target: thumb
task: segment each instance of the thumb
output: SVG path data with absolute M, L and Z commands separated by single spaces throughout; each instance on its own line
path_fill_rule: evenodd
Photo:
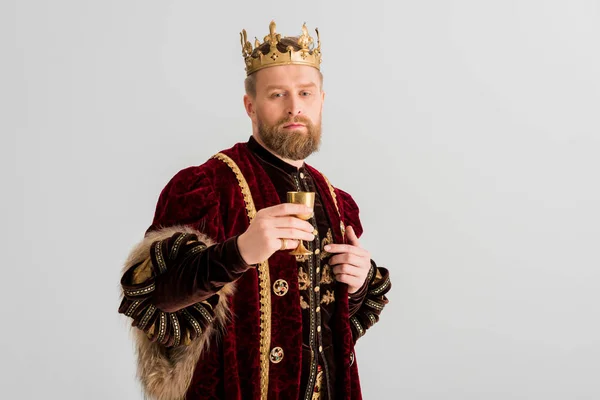
M 360 247 L 360 243 L 358 238 L 352 226 L 348 226 L 348 227 L 346 230 L 346 235 L 351 245 L 355 246 Z

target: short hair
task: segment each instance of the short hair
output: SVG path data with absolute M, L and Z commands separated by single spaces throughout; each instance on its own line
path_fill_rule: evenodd
M 277 49 L 282 53 L 287 51 L 288 46 L 291 46 L 295 51 L 299 51 L 301 47 L 298 43 L 299 37 L 295 36 L 296 37 L 285 37 L 281 38 L 277 45 Z M 256 70 L 255 72 L 246 77 L 244 82 L 246 94 L 253 98 L 256 97 Z M 254 49 L 251 55 L 254 59 L 259 57 L 258 53 L 259 49 L 263 54 L 268 54 L 270 50 L 270 44 L 265 42 L 260 46 Z M 320 78 L 320 88 L 322 91 L 323 81 L 323 74 L 318 70 Z

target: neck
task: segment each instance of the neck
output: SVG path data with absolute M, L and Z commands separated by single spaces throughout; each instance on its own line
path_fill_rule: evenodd
M 282 157 L 274 152 L 267 146 L 262 141 L 257 133 L 253 133 L 253 136 L 258 143 L 278 158 L 291 165 L 296 166 L 294 167 L 299 168 L 303 165 L 304 161 L 305 160 L 293 160 L 286 158 Z

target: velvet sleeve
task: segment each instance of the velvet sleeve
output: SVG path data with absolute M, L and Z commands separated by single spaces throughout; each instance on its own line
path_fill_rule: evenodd
M 168 347 L 190 342 L 214 319 L 214 308 L 219 300 L 219 292 L 234 282 L 252 266 L 245 263 L 237 246 L 237 236 L 218 241 L 223 235 L 218 198 L 214 192 L 210 180 L 198 166 L 180 171 L 167 185 L 160 195 L 153 223 L 147 231 L 143 242 L 135 249 L 121 280 L 124 295 L 119 311 L 133 319 L 132 324 L 147 333 L 148 337 Z
M 382 311 L 389 301 L 386 295 L 391 288 L 391 282 L 389 276 L 389 271 L 385 268 L 374 265 L 367 280 L 368 281 L 367 292 L 361 305 L 350 318 L 353 339 L 355 342 L 366 333 L 366 331 L 376 324 L 379 320 Z
M 371 260 L 371 268 L 367 278 L 362 288 L 354 294 L 349 296 L 349 313 L 353 338 L 355 342 L 369 329 L 379 321 L 380 314 L 389 301 L 386 295 L 391 288 L 391 283 L 388 270 L 382 267 L 378 267 L 375 261 Z M 353 226 L 358 238 L 363 234 L 363 228 L 359 216 L 359 208 L 352 196 L 343 190 L 337 189 L 339 197 L 343 204 L 345 226 Z
M 367 278 L 360 289 L 354 293 L 348 294 L 349 312 L 349 316 L 352 317 L 358 310 L 362 305 L 367 294 L 370 278 L 374 272 L 375 267 L 376 268 L 373 260 L 371 260 L 371 267 Z

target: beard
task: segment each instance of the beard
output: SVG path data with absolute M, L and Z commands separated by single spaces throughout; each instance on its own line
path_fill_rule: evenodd
M 263 122 L 261 118 L 257 116 L 258 133 L 260 138 L 267 147 L 276 154 L 283 158 L 294 160 L 303 160 L 313 153 L 318 151 L 321 143 L 321 123 L 320 119 L 315 125 L 308 117 L 302 116 L 297 116 L 291 119 L 287 118 L 281 120 L 272 125 L 268 125 Z M 291 123 L 301 123 L 305 125 L 305 128 L 293 129 L 285 129 L 284 126 Z M 306 128 L 306 132 L 300 132 L 298 131 Z

